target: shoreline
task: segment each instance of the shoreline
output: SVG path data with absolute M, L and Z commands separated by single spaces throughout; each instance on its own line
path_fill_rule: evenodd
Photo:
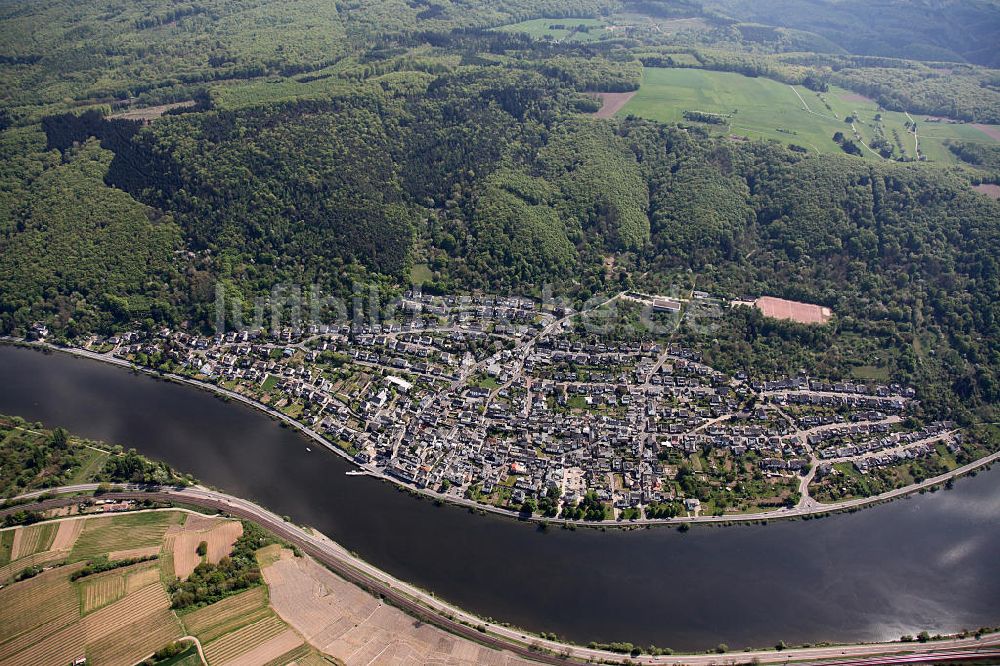
M 979 637 L 954 634 L 924 641 L 901 641 L 819 645 L 810 647 L 760 648 L 721 653 L 713 651 L 634 656 L 541 637 L 527 630 L 495 623 L 480 617 L 401 580 L 365 561 L 319 531 L 290 522 L 253 502 L 198 486 L 184 488 L 126 485 L 121 490 L 101 494 L 104 498 L 159 501 L 172 505 L 167 508 L 145 510 L 192 511 L 176 504 L 201 507 L 252 521 L 294 545 L 342 578 L 373 595 L 381 597 L 410 615 L 427 620 L 449 633 L 488 647 L 514 653 L 534 662 L 554 664 L 578 664 L 589 663 L 712 666 L 723 664 L 753 663 L 772 664 L 801 662 L 856 663 L 858 659 L 907 655 L 906 662 L 993 659 L 1000 657 L 1000 632 L 983 633 Z M 51 493 L 56 497 L 0 509 L 0 516 L 19 510 L 44 509 L 79 502 L 100 484 L 90 483 L 26 493 L 13 499 L 32 499 Z M 52 520 L 79 520 L 93 516 L 71 516 Z
M 526 516 L 521 513 L 449 495 L 406 483 L 392 476 L 365 467 L 313 429 L 278 411 L 240 394 L 213 384 L 171 373 L 165 373 L 138 365 L 126 360 L 77 348 L 3 337 L 0 344 L 46 352 L 58 352 L 111 365 L 155 378 L 186 385 L 208 392 L 227 401 L 235 400 L 297 430 L 301 434 L 347 461 L 354 469 L 355 475 L 364 475 L 386 482 L 417 496 L 484 513 L 489 513 L 518 521 L 569 529 L 585 528 L 600 529 L 629 529 L 673 526 L 759 524 L 774 520 L 813 519 L 844 512 L 851 512 L 885 503 L 927 490 L 985 467 L 1000 459 L 1000 450 L 948 472 L 902 488 L 894 489 L 878 495 L 852 499 L 830 504 L 818 504 L 766 512 L 666 518 L 645 518 L 627 521 L 611 520 L 593 521 L 564 519 L 541 516 Z

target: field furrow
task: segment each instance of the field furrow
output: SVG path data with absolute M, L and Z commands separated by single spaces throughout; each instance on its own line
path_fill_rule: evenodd
M 80 614 L 73 610 L 24 632 L 9 640 L 0 644 L 0 663 L 4 663 L 14 655 L 27 649 L 36 643 L 45 639 L 78 620 Z
M 8 563 L 0 568 L 0 582 L 6 581 L 12 578 L 17 574 L 27 568 L 33 566 L 38 566 L 47 564 L 65 559 L 67 553 L 60 551 L 46 551 L 33 554 Z
M 0 604 L 0 641 L 6 641 L 26 631 L 65 615 L 78 613 L 78 604 L 74 588 L 67 578 L 76 567 L 66 567 L 48 571 L 26 581 L 11 585 L 3 590 L 3 604 Z
M 45 523 L 17 529 L 11 555 L 11 561 L 48 550 L 54 538 L 58 525 L 53 523 Z
M 263 644 L 269 640 L 281 634 L 288 629 L 287 625 L 274 615 L 265 619 L 232 632 L 210 643 L 204 648 L 207 659 L 212 666 L 229 662 Z
M 87 559 L 117 551 L 159 546 L 168 527 L 178 523 L 183 515 L 178 512 L 148 512 L 93 519 L 88 519 L 71 552 L 70 557 L 74 561 Z
M 169 600 L 162 586 L 157 583 L 146 587 L 86 616 L 83 621 L 85 627 L 88 642 L 97 640 L 115 631 L 129 627 L 144 618 L 161 610 L 169 609 Z
M 173 613 L 166 609 L 161 609 L 128 623 L 128 631 L 129 640 L 123 641 L 117 629 L 97 639 L 88 641 L 87 648 L 89 663 L 99 664 L 103 666 L 130 666 L 173 641 L 181 637 L 183 633 Z
M 96 577 L 92 580 L 86 580 L 81 586 L 81 610 L 83 614 L 87 614 L 118 600 L 125 596 L 125 577 L 119 572 L 115 571 L 108 575 Z
M 50 549 L 55 550 L 70 551 L 73 547 L 84 527 L 84 519 L 74 519 L 72 520 L 64 520 L 58 523 L 58 529 Z
M 224 662 L 213 662 L 213 666 L 218 663 L 222 666 L 264 666 L 273 660 L 290 651 L 298 648 L 303 645 L 303 638 L 292 629 L 288 628 L 279 634 L 249 650 L 241 653 L 232 660 Z
M 84 632 L 79 622 L 61 630 L 4 661 L 4 666 L 64 666 L 85 655 Z
M 200 636 L 206 632 L 217 627 L 224 627 L 234 622 L 245 623 L 244 618 L 256 611 L 267 610 L 267 590 L 263 586 L 259 586 L 192 612 L 183 617 L 184 624 L 190 633 Z M 206 642 L 213 638 L 201 638 Z

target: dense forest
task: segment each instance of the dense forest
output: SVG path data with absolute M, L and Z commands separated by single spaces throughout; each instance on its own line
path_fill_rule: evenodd
M 795 0 L 747 9 L 746 3 L 575 0 L 472 2 L 384 0 L 334 3 L 213 0 L 189 5 L 155 1 L 81 7 L 57 0 L 40 7 L 1 4 L 0 120 L 0 333 L 20 333 L 43 321 L 60 336 L 162 326 L 209 330 L 216 283 L 250 300 L 279 283 L 315 284 L 343 296 L 359 281 L 398 291 L 408 286 L 415 264 L 430 272 L 425 288 L 441 291 L 481 289 L 537 295 L 546 282 L 578 303 L 594 295 L 633 288 L 662 293 L 679 283 L 730 298 L 767 294 L 821 303 L 838 314 L 826 327 L 800 327 L 737 311 L 724 313 L 711 330 L 684 325 L 677 334 L 703 347 L 717 366 L 777 373 L 808 367 L 836 377 L 866 366 L 918 386 L 927 414 L 991 420 L 1000 396 L 1000 205 L 968 187 L 996 174 L 996 153 L 988 145 L 955 140 L 947 144 L 962 166 L 878 163 L 846 155 L 820 157 L 772 143 L 711 135 L 692 121 L 668 126 L 631 117 L 596 118 L 594 93 L 631 91 L 641 84 L 643 64 L 733 71 L 821 89 L 832 84 L 874 96 L 887 109 L 900 108 L 982 121 L 1000 121 L 1000 79 L 976 41 L 989 38 L 989 25 L 959 41 L 952 24 L 937 37 L 915 29 L 912 47 L 862 48 L 839 33 L 805 21 Z M 537 18 L 607 19 L 603 28 L 562 41 L 498 27 Z M 193 101 L 146 122 L 117 115 L 164 102 Z M 872 29 L 913 16 L 895 2 L 869 22 Z M 675 33 L 652 30 L 647 21 L 679 19 L 687 26 Z M 972 3 L 953 21 L 971 21 L 988 9 Z

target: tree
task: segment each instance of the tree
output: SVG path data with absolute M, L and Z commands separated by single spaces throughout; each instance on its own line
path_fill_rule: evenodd
M 196 554 L 201 557 L 203 557 L 207 554 L 208 546 L 207 541 L 201 541 L 198 545 L 196 550 Z
M 55 448 L 63 450 L 67 448 L 68 442 L 68 438 L 67 431 L 62 428 L 56 428 L 52 433 L 50 439 L 50 444 Z

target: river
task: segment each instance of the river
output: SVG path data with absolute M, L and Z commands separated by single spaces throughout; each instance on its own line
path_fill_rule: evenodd
M 382 569 L 481 615 L 577 641 L 624 641 L 700 651 L 724 642 L 732 648 L 825 641 L 850 642 L 895 639 L 906 633 L 952 631 L 1000 623 L 1000 473 L 995 470 L 957 481 L 954 490 L 918 495 L 854 513 L 813 520 L 726 527 L 697 526 L 686 533 L 664 528 L 621 531 L 538 529 L 533 525 L 416 499 L 390 485 L 367 477 L 344 475 L 351 465 L 249 407 L 223 401 L 204 391 L 163 381 L 90 360 L 0 345 L 0 411 L 129 447 L 191 473 L 206 484 L 255 501 L 301 524 L 310 524 Z

